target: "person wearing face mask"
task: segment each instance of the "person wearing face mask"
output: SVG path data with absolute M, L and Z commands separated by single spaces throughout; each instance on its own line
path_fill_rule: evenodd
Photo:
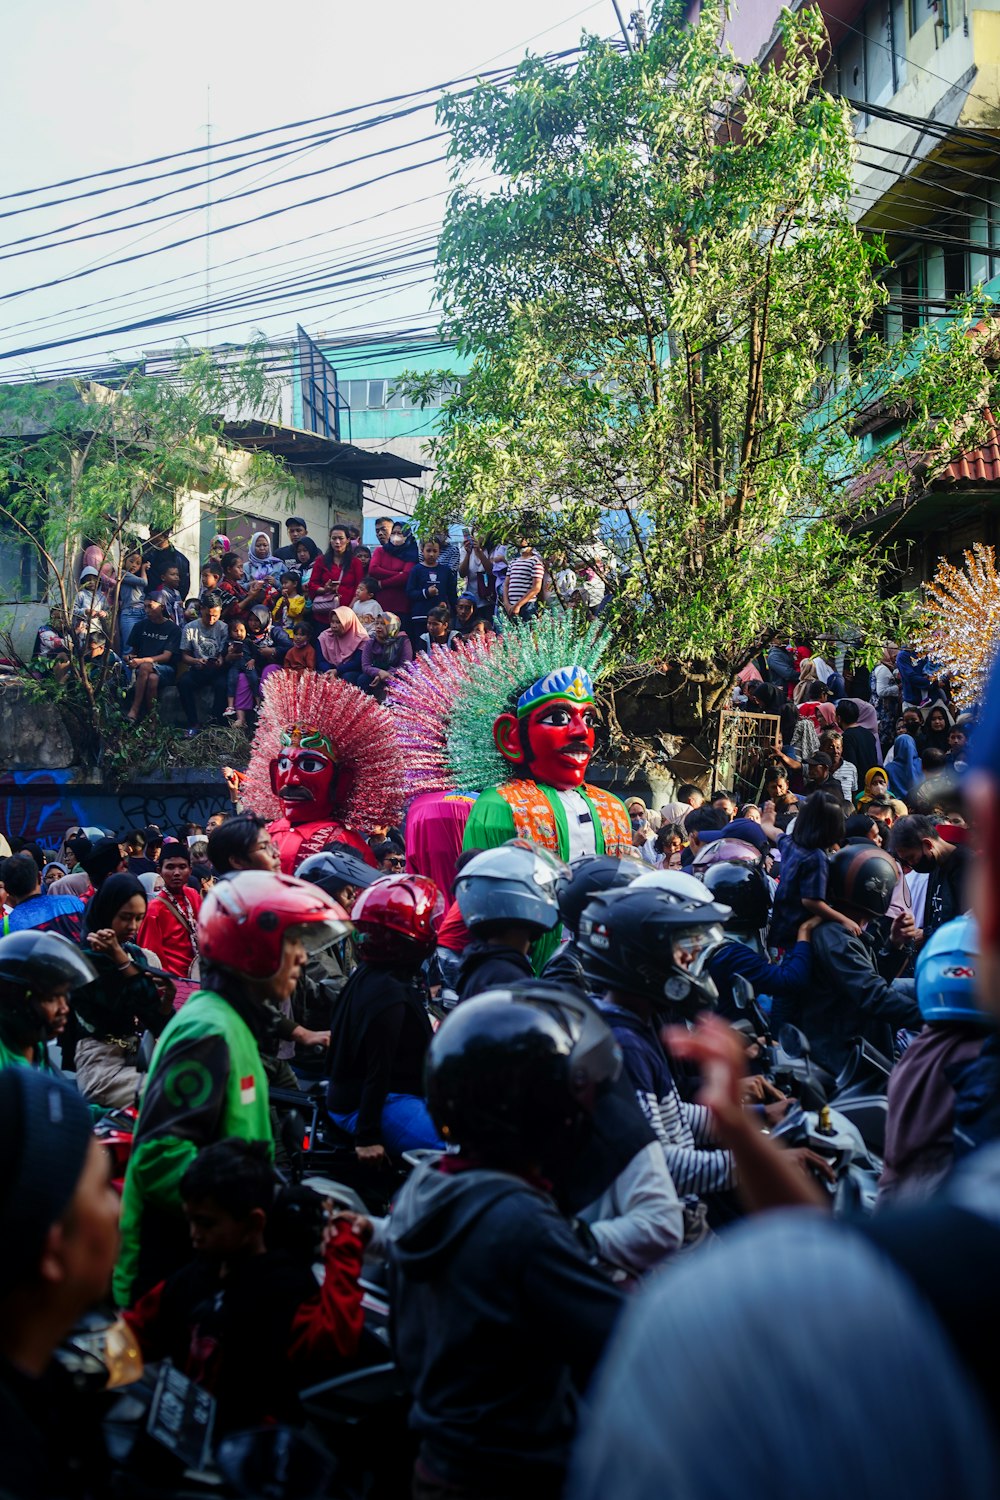
M 416 540 L 406 528 L 383 517 L 376 522 L 376 533 L 379 544 L 373 552 L 368 572 L 379 584 L 379 601 L 385 611 L 397 615 L 406 627 L 409 623 L 411 603 L 407 588 L 408 579 L 419 559 Z
M 198 917 L 197 940 L 202 963 L 201 986 L 168 1023 L 155 1052 L 139 1114 L 122 1200 L 122 1246 L 114 1280 L 115 1300 L 124 1307 L 187 1260 L 188 1238 L 180 1197 L 180 1182 L 201 1147 L 225 1138 L 261 1141 L 273 1152 L 268 1083 L 259 1049 L 274 1021 L 274 1008 L 291 996 L 311 950 L 339 940 L 350 928 L 344 909 L 316 887 L 280 874 L 255 869 L 217 883 L 206 898 Z

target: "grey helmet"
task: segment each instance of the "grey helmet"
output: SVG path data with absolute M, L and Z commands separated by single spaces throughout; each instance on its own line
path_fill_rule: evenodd
M 468 930 L 475 936 L 488 936 L 491 928 L 515 923 L 528 927 L 537 935 L 553 930 L 560 922 L 558 895 L 561 884 L 569 877 L 569 868 L 547 852 L 526 840 L 514 839 L 498 847 L 481 851 L 461 869 L 455 884 L 455 893 L 463 920 Z

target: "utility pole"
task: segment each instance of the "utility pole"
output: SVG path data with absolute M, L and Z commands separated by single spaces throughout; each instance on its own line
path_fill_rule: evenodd
M 621 31 L 628 50 L 631 54 L 635 50 L 624 19 L 619 0 L 612 0 Z
M 210 288 L 211 268 L 211 178 L 210 174 L 211 160 L 211 86 L 209 81 L 207 85 L 206 120 L 207 145 L 206 156 L 205 256 L 205 296 L 206 318 L 206 347 L 210 346 L 211 338 Z

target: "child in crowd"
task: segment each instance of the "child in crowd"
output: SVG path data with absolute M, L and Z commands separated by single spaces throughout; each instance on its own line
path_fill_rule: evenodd
M 428 627 L 429 611 L 445 605 L 450 613 L 457 601 L 457 585 L 455 572 L 439 562 L 441 547 L 437 539 L 432 537 L 425 541 L 422 548 L 422 561 L 415 565 L 407 580 L 406 588 L 411 610 L 410 630 L 411 640 L 421 636 Z
M 383 616 L 384 612 L 377 598 L 379 587 L 378 581 L 367 574 L 357 585 L 352 603 L 353 612 L 365 629 L 369 637 L 373 637 L 377 620 Z
M 315 628 L 310 621 L 300 619 L 293 627 L 293 644 L 285 655 L 282 664 L 285 670 L 299 673 L 309 670 L 316 670 L 317 659 L 315 645 L 316 633 Z
M 246 620 L 254 607 L 265 606 L 269 608 L 273 598 L 269 601 L 268 596 L 270 585 L 266 579 L 247 581 L 244 575 L 244 560 L 240 554 L 230 551 L 223 560 L 223 581 L 219 591 L 223 598 L 223 618 L 229 623 L 237 616 Z
M 295 543 L 295 568 L 300 574 L 303 591 L 307 588 L 311 577 L 313 566 L 320 555 L 320 550 L 310 537 L 302 537 Z
M 184 603 L 180 590 L 180 570 L 175 564 L 163 570 L 162 576 L 161 599 L 168 619 L 182 629 L 187 622 Z
M 144 603 L 147 590 L 147 578 L 148 562 L 144 560 L 140 549 L 133 549 L 125 553 L 118 597 L 118 624 L 120 645 L 123 655 L 127 650 L 132 631 L 139 622 L 145 619 Z
M 270 582 L 281 575 L 285 569 L 285 561 L 273 554 L 271 537 L 263 531 L 257 531 L 251 538 L 246 568 L 247 575 L 251 581 L 265 581 Z
M 259 695 L 259 677 L 251 644 L 248 638 L 246 622 L 239 617 L 228 621 L 229 639 L 225 660 L 227 675 L 227 706 L 223 717 L 236 720 L 237 725 L 242 727 L 246 722 L 246 710 L 235 708 L 235 699 L 240 676 L 244 677 L 253 703 Z
M 358 544 L 354 549 L 354 554 L 355 558 L 360 564 L 364 574 L 368 573 L 372 557 L 371 549 L 366 544 Z
M 54 605 L 49 613 L 48 623 L 40 627 L 36 635 L 31 658 L 49 661 L 68 649 L 71 637 L 62 608 Z
M 142 1297 L 125 1315 L 147 1361 L 164 1358 L 216 1397 L 216 1432 L 302 1419 L 296 1393 L 308 1383 L 329 1376 L 357 1351 L 363 1325 L 360 1278 L 364 1246 L 371 1234 L 371 1222 L 359 1215 L 336 1213 L 315 1194 L 315 1206 L 302 1189 L 279 1189 L 264 1143 L 227 1138 L 203 1149 L 181 1178 L 181 1193 L 195 1255 L 190 1263 Z M 306 1219 L 309 1233 L 285 1236 L 289 1248 L 274 1244 L 276 1221 L 299 1225 Z M 323 1260 L 324 1275 L 318 1287 L 311 1261 Z M 284 1200 L 292 1196 L 297 1213 L 289 1213 Z
M 222 563 L 214 557 L 209 557 L 201 569 L 201 586 L 203 592 L 219 592 L 221 588 L 223 577 Z
M 307 607 L 307 601 L 303 590 L 299 573 L 294 570 L 284 570 L 280 577 L 280 591 L 271 611 L 272 624 L 275 640 L 281 650 L 286 650 L 291 646 L 294 627 L 298 620 L 303 617 Z
M 100 587 L 100 576 L 97 567 L 87 566 L 82 569 L 79 578 L 79 586 L 72 609 L 72 625 L 73 633 L 81 649 L 89 636 L 106 630 L 110 619 L 109 601 L 106 594 Z
M 442 604 L 431 609 L 425 621 L 427 627 L 426 632 L 420 636 L 418 649 L 428 652 L 433 645 L 450 646 L 459 633 L 451 629 L 451 615 L 447 605 Z
M 845 821 L 842 800 L 831 792 L 818 790 L 799 803 L 792 833 L 783 835 L 778 840 L 781 868 L 781 877 L 774 903 L 769 942 L 776 949 L 789 949 L 794 945 L 799 927 L 812 916 L 840 923 L 856 936 L 860 930 L 858 924 L 833 908 L 826 899 L 829 870 L 829 854 L 845 841 Z M 762 825 L 769 838 L 777 838 L 779 831 L 768 817 L 763 817 Z

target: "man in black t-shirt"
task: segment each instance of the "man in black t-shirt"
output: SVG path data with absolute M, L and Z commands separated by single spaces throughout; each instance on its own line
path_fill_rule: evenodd
M 147 575 L 147 587 L 150 592 L 159 591 L 164 585 L 164 575 L 169 568 L 177 567 L 180 574 L 178 588 L 182 599 L 186 599 L 190 593 L 190 565 L 183 553 L 176 549 L 170 539 L 168 531 L 151 533 L 149 543 L 143 552 L 143 561 L 148 564 Z
M 288 518 L 285 524 L 289 543 L 277 549 L 275 555 L 292 563 L 296 562 L 296 549 L 298 544 L 302 539 L 307 537 L 308 527 L 304 519 L 296 516 Z
M 146 618 L 134 626 L 125 663 L 135 671 L 135 686 L 132 704 L 126 717 L 133 723 L 138 722 L 144 707 L 153 708 L 161 682 L 171 683 L 175 681 L 177 654 L 180 648 L 181 633 L 179 627 L 167 618 L 162 596 L 158 593 L 148 593 L 145 600 Z

